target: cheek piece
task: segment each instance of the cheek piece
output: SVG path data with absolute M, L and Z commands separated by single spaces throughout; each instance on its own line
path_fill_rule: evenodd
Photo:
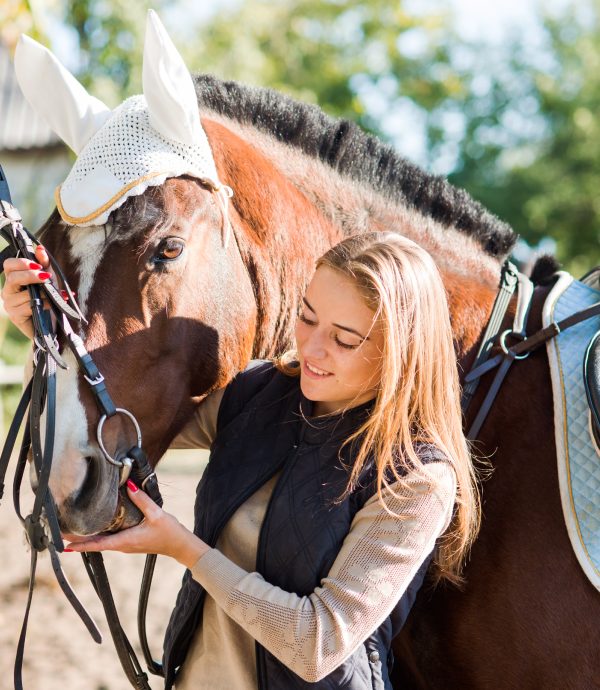
M 31 562 L 27 603 L 16 653 L 14 673 L 15 690 L 23 690 L 22 671 L 26 634 L 35 581 L 38 553 L 48 549 L 55 576 L 62 590 L 95 641 L 100 643 L 103 639 L 95 623 L 78 599 L 63 572 L 58 555 L 64 550 L 55 503 L 49 488 L 49 484 L 54 448 L 56 410 L 56 367 L 67 368 L 58 347 L 59 331 L 75 356 L 84 378 L 90 386 L 101 414 L 98 430 L 98 441 L 107 461 L 120 468 L 120 487 L 131 475 L 157 504 L 163 505 L 156 477 L 141 446 L 142 441 L 140 428 L 133 414 L 115 406 L 106 388 L 103 376 L 68 320 L 85 321 L 73 293 L 53 257 L 49 255 L 52 267 L 62 283 L 73 307 L 67 304 L 52 281 L 26 286 L 29 292 L 34 333 L 34 365 L 32 378 L 26 387 L 8 432 L 0 458 L 0 500 L 4 492 L 4 480 L 19 431 L 25 421 L 23 436 L 14 476 L 13 499 L 16 513 L 25 531 L 31 550 Z M 82 557 L 88 574 L 105 610 L 109 627 L 123 667 L 133 687 L 143 690 L 151 690 L 148 680 L 120 624 L 101 553 L 83 553 Z M 36 238 L 23 227 L 19 213 L 11 203 L 6 179 L 0 167 L 0 235 L 10 244 L 0 257 L 2 264 L 5 258 L 18 255 L 31 260 L 35 259 Z M 128 417 L 135 429 L 137 442 L 122 459 L 111 458 L 102 441 L 102 431 L 106 420 L 118 414 Z M 160 674 L 163 668 L 152 659 L 147 641 L 145 618 L 156 555 L 148 555 L 144 571 L 138 614 L 138 627 L 142 649 L 151 672 Z M 21 515 L 20 487 L 31 452 L 36 486 L 32 512 L 26 516 Z M 117 529 L 122 518 L 118 516 L 111 528 Z M 49 309 L 44 309 L 44 297 L 49 303 Z M 43 433 L 42 415 L 46 415 Z

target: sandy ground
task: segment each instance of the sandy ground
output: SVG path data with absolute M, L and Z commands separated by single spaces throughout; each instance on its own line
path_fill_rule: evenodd
M 83 604 L 94 617 L 104 637 L 103 645 L 96 645 L 83 625 L 66 600 L 54 577 L 47 554 L 41 554 L 28 631 L 23 675 L 25 690 L 126 690 L 131 687 L 120 666 L 101 607 L 88 579 L 79 555 L 72 553 L 61 556 L 64 571 Z M 26 603 L 29 566 L 29 556 L 20 524 L 14 514 L 10 489 L 12 477 L 8 481 L 3 503 L 0 507 L 0 690 L 12 690 L 14 657 Z M 191 453 L 175 451 L 161 462 L 159 477 L 166 509 L 173 513 L 186 525 L 191 526 L 195 488 L 206 461 L 206 454 L 202 452 Z M 137 601 L 144 559 L 141 555 L 106 554 L 105 559 L 121 621 L 141 660 L 136 627 Z M 158 558 L 148 616 L 148 632 L 150 644 L 156 658 L 160 658 L 164 631 L 183 573 L 183 567 L 165 558 Z M 162 679 L 150 676 L 151 687 L 155 689 L 163 687 Z M 26 492 L 24 506 L 30 505 Z

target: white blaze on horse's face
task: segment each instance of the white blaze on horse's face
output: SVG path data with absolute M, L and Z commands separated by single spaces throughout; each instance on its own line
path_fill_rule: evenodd
M 50 479 L 50 489 L 59 509 L 63 513 L 65 504 L 83 485 L 88 475 L 92 459 L 97 456 L 97 450 L 90 442 L 88 435 L 88 422 L 86 412 L 79 393 L 78 366 L 74 356 L 70 351 L 63 351 L 63 357 L 69 368 L 65 370 L 57 368 L 57 408 L 60 412 L 56 417 L 53 467 Z M 87 303 L 96 272 L 102 258 L 105 240 L 105 229 L 100 227 L 71 228 L 69 235 L 71 244 L 70 251 L 72 258 L 79 268 L 78 302 L 85 317 L 87 311 Z M 70 524 L 69 531 L 83 533 L 88 531 L 84 524 Z

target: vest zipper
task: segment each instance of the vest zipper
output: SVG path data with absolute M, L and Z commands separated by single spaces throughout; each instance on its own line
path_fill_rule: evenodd
M 270 517 L 274 500 L 278 494 L 285 478 L 289 475 L 295 464 L 299 454 L 299 450 L 304 436 L 305 425 L 301 425 L 298 441 L 293 446 L 293 453 L 291 457 L 284 461 L 285 467 L 276 484 L 270 498 L 261 527 L 257 549 L 256 571 L 260 572 L 264 569 L 264 565 L 266 549 L 265 538 L 266 527 Z M 268 690 L 265 653 L 264 647 L 256 641 L 255 646 L 257 681 L 258 690 Z

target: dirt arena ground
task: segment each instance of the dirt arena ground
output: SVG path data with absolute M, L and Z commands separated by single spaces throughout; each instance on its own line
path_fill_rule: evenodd
M 83 625 L 66 600 L 54 577 L 47 554 L 41 556 L 28 631 L 24 667 L 24 690 L 127 690 L 131 687 L 123 674 L 106 624 L 101 606 L 89 582 L 79 555 L 73 553 L 62 555 L 63 567 L 79 598 L 97 622 L 104 638 L 103 645 L 96 645 Z M 26 602 L 29 565 L 29 556 L 20 524 L 14 514 L 10 489 L 12 476 L 8 483 L 0 513 L 0 690 L 12 690 L 14 657 Z M 159 477 L 166 508 L 187 525 L 191 526 L 195 487 L 205 465 L 206 453 L 190 453 L 178 451 L 172 453 L 161 462 Z M 105 559 L 122 623 L 141 658 L 137 637 L 136 623 L 137 601 L 144 560 L 142 556 L 107 554 Z M 160 658 L 164 631 L 184 569 L 174 562 L 159 558 L 149 607 L 148 624 L 149 639 L 156 658 Z M 161 679 L 150 676 L 151 687 L 157 689 L 162 687 Z

